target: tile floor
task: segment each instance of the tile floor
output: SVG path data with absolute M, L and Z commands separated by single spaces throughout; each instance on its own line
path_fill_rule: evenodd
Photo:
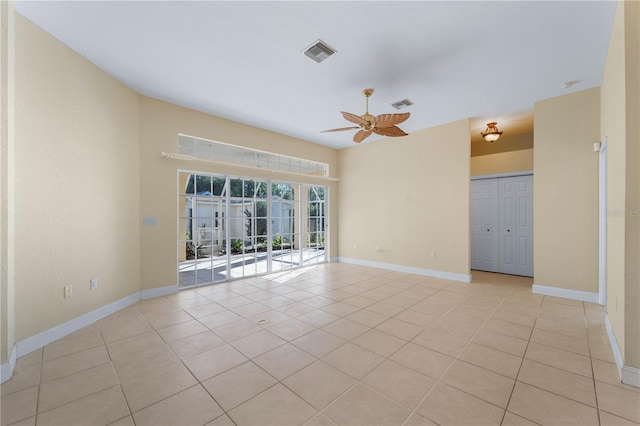
M 314 266 L 308 269 L 216 285 L 140 302 L 19 359 L 12 379 L 1 386 L 3 425 L 426 425 L 628 425 L 640 423 L 640 390 L 620 383 L 603 322 L 603 309 L 597 305 L 531 294 L 532 279 L 477 272 L 471 284 L 337 263 Z

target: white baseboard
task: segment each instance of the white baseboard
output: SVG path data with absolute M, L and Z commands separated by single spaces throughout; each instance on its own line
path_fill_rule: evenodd
M 0 383 L 4 383 L 11 378 L 14 370 L 17 359 L 17 350 L 14 344 L 10 355 L 8 361 L 0 365 Z
M 63 337 L 95 322 L 128 306 L 140 301 L 140 292 L 136 293 L 101 307 L 61 324 L 25 339 L 16 344 L 18 358 L 23 356 Z
M 605 326 L 612 350 L 622 383 L 636 387 L 640 387 L 640 369 L 633 367 L 624 365 L 623 357 L 616 338 L 609 321 L 608 315 L 605 312 Z
M 539 294 L 586 302 L 598 304 L 599 302 L 599 297 L 597 292 L 588 292 L 557 287 L 542 285 L 533 283 L 532 292 L 535 294 Z
M 443 271 L 426 269 L 401 265 L 384 263 L 380 262 L 357 259 L 342 257 L 337 258 L 341 262 L 383 269 L 432 277 L 469 283 L 471 282 L 471 274 L 461 274 Z
M 334 263 L 339 262 L 339 257 L 332 257 L 328 259 L 329 264 L 330 263 Z
M 172 294 L 178 293 L 179 289 L 177 284 L 173 285 L 151 289 L 141 290 L 140 295 L 141 300 L 164 296 Z

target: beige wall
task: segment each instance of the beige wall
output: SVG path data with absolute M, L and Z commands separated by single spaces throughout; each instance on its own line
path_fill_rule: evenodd
M 607 226 L 607 314 L 614 334 L 623 356 L 625 365 L 640 369 L 640 261 L 640 227 L 638 213 L 640 206 L 640 119 L 640 69 L 638 55 L 640 48 L 640 4 L 636 2 L 618 2 L 601 89 L 601 137 L 607 140 L 607 207 L 609 212 Z
M 473 176 L 524 171 L 529 171 L 533 170 L 533 149 L 520 150 L 479 156 L 471 157 L 471 175 Z
M 337 240 L 337 225 L 335 221 L 337 209 L 337 183 L 324 179 L 286 174 L 202 161 L 167 160 L 160 156 L 160 152 L 177 152 L 178 134 L 180 133 L 212 140 L 328 163 L 331 174 L 335 175 L 337 168 L 337 150 L 220 118 L 146 97 L 140 96 L 140 171 L 141 215 L 158 217 L 158 225 L 153 227 L 143 227 L 141 231 L 141 250 L 142 290 L 177 284 L 177 173 L 178 169 L 291 181 L 299 180 L 307 183 L 330 186 L 330 257 L 337 256 Z
M 15 241 L 15 334 L 18 341 L 124 297 L 139 291 L 140 269 L 138 95 L 21 16 L 16 14 L 15 139 L 16 196 Z M 65 285 L 73 285 L 73 297 L 66 299 L 62 298 Z M 98 290 L 89 291 L 89 279 L 98 278 Z
M 534 136 L 532 132 L 513 135 L 505 134 L 498 141 L 490 142 L 480 139 L 480 141 L 471 141 L 471 157 L 482 156 L 513 151 L 533 149 Z
M 634 1 L 625 3 L 625 49 L 626 117 L 626 167 L 627 171 L 626 182 L 626 211 L 630 212 L 626 218 L 625 245 L 625 299 L 627 306 L 625 310 L 625 340 L 627 344 L 625 351 L 625 364 L 632 367 L 640 368 L 640 117 L 640 3 Z
M 598 156 L 593 150 L 592 144 L 600 140 L 600 88 L 596 88 L 537 102 L 534 108 L 534 255 L 534 278 L 536 284 L 589 292 L 598 292 Z
M 14 317 L 13 313 L 14 301 L 13 237 L 14 199 L 13 183 L 15 166 L 13 155 L 14 148 L 13 125 L 14 112 L 13 107 L 14 98 L 13 93 L 14 61 L 14 18 L 13 3 L 4 1 L 0 3 L 0 237 L 0 363 L 5 363 L 9 358 L 11 349 L 14 344 Z
M 468 275 L 470 266 L 469 231 L 470 137 L 468 119 L 415 132 L 406 137 L 385 139 L 340 150 L 340 179 L 339 214 L 340 232 L 339 251 L 341 257 Z M 436 258 L 431 257 L 431 251 L 436 251 Z M 382 251 L 375 251 L 379 245 Z

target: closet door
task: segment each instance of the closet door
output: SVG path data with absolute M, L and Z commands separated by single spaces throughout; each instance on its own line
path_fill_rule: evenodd
M 481 180 L 481 221 L 480 268 L 481 270 L 495 272 L 499 272 L 499 260 L 498 256 L 499 238 L 498 225 L 499 221 L 498 208 L 498 179 Z
M 516 226 L 517 212 L 517 177 L 512 177 L 508 178 L 498 178 L 499 192 L 499 267 L 499 272 L 509 274 L 514 274 L 517 254 L 516 235 L 518 227 Z
M 482 264 L 481 257 L 482 225 L 482 181 L 478 180 L 473 180 L 471 183 L 471 227 L 471 268 L 477 270 L 481 269 Z
M 516 223 L 517 227 L 516 234 L 516 254 L 514 275 L 533 276 L 533 180 L 533 176 L 519 176 L 516 181 L 517 217 Z

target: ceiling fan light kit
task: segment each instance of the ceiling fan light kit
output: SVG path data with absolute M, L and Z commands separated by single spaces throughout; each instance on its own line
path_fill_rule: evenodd
M 498 140 L 503 133 L 497 128 L 497 122 L 489 122 L 491 123 L 487 123 L 487 127 L 484 132 L 481 132 L 482 137 L 487 141 L 490 142 L 494 142 Z
M 359 143 L 361 142 L 373 133 L 384 136 L 391 137 L 397 137 L 409 135 L 396 126 L 409 118 L 410 113 L 381 114 L 377 116 L 370 114 L 368 110 L 368 99 L 373 93 L 375 89 L 369 88 L 363 90 L 363 94 L 366 98 L 366 112 L 361 116 L 346 112 L 341 112 L 343 116 L 346 120 L 358 125 L 349 127 L 338 128 L 322 131 L 325 132 L 330 132 L 360 129 L 353 137 L 354 142 Z

